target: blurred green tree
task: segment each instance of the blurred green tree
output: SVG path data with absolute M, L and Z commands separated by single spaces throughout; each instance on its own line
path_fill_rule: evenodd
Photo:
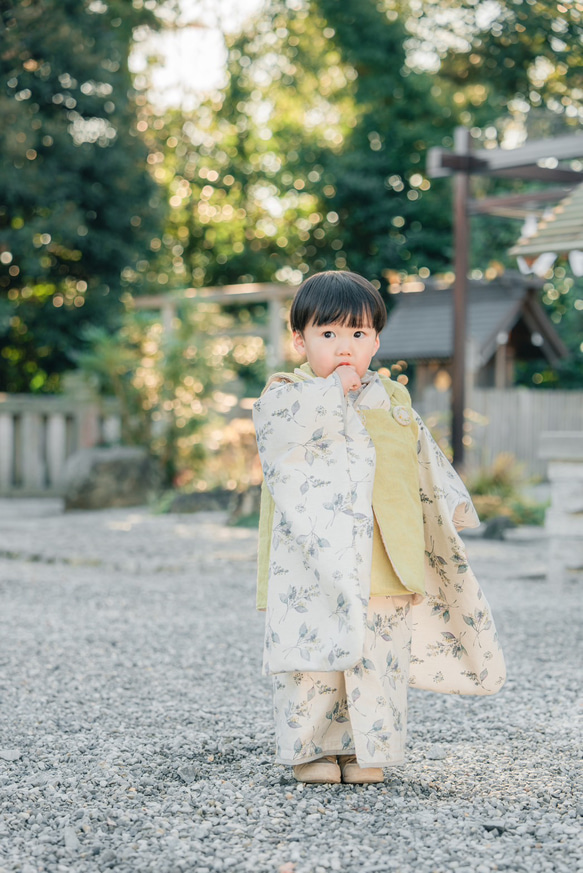
M 417 24 L 414 30 L 425 46 L 431 41 L 433 52 L 441 54 L 440 75 L 465 89 L 474 107 L 482 107 L 481 115 L 491 122 L 496 118 L 515 111 L 530 112 L 533 123 L 539 128 L 538 135 L 552 135 L 555 131 L 555 121 L 577 123 L 577 118 L 583 108 L 583 8 L 579 2 L 558 2 L 552 0 L 500 0 L 487 6 L 471 0 L 447 0 L 438 5 L 425 1 L 417 6 Z M 545 115 L 533 111 L 540 108 L 549 110 Z
M 428 73 L 413 69 L 406 48 L 409 35 L 406 28 L 408 12 L 397 14 L 393 5 L 351 0 L 339 4 L 331 0 L 316 0 L 316 5 L 326 19 L 343 61 L 355 70 L 354 87 L 355 122 L 340 152 L 328 152 L 322 159 L 325 169 L 334 179 L 330 205 L 338 214 L 346 260 L 352 269 L 379 280 L 388 269 L 411 274 L 421 269 L 423 274 L 447 268 L 451 262 L 451 215 L 449 185 L 428 180 L 424 174 L 425 153 L 431 145 L 451 144 L 452 129 L 458 119 L 443 97 L 443 92 Z
M 427 181 L 423 172 L 424 153 L 430 144 L 450 144 L 454 117 L 441 90 L 433 87 L 430 77 L 407 67 L 404 44 L 407 35 L 397 14 L 386 14 L 371 0 L 339 4 L 317 0 L 290 3 L 270 0 L 260 17 L 229 45 L 227 87 L 189 116 L 171 111 L 162 121 L 152 109 L 143 109 L 157 179 L 168 187 L 171 212 L 168 226 L 158 248 L 163 282 L 179 282 L 190 275 L 195 286 L 245 281 L 300 281 L 307 271 L 351 267 L 382 283 L 383 272 L 445 269 L 451 261 L 449 185 Z
M 0 391 L 51 391 L 58 388 L 60 373 L 74 365 L 75 351 L 83 347 L 82 332 L 88 323 L 113 327 L 120 311 L 119 297 L 124 288 L 140 291 L 137 262 L 148 257 L 150 241 L 160 223 L 160 193 L 146 168 L 147 151 L 137 131 L 135 113 L 136 96 L 127 66 L 133 28 L 141 24 L 156 26 L 151 4 L 129 3 L 119 0 L 24 0 L 0 3 L 0 154 L 0 339 Z
M 132 311 L 131 307 L 124 313 L 121 326 L 113 335 L 102 327 L 90 327 L 86 333 L 91 347 L 78 355 L 78 364 L 95 389 L 118 400 L 123 443 L 146 446 L 160 462 L 166 483 L 201 489 L 207 485 L 234 488 L 247 486 L 259 472 L 254 467 L 256 446 L 251 418 L 233 415 L 242 389 L 237 380 L 245 370 L 248 376 L 265 352 L 263 339 L 245 332 L 249 322 L 241 310 L 235 315 L 228 314 L 217 303 L 201 302 L 195 308 L 185 303 L 174 320 L 172 330 L 165 332 L 157 314 Z

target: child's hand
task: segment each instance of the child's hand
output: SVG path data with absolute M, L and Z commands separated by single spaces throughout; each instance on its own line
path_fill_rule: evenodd
M 335 371 L 339 377 L 343 388 L 344 396 L 351 390 L 358 390 L 362 385 L 360 377 L 354 366 L 346 364 L 337 366 Z

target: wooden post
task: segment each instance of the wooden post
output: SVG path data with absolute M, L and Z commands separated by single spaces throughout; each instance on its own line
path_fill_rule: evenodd
M 9 493 L 13 486 L 14 470 L 14 427 L 12 414 L 0 414 L 0 493 L 4 494 Z
M 173 323 L 176 316 L 176 305 L 170 300 L 164 302 L 163 306 L 161 308 L 163 329 L 166 336 L 170 337 L 174 329 Z
M 283 358 L 283 347 L 282 338 L 283 328 L 281 315 L 282 303 L 280 299 L 273 298 L 268 300 L 268 319 L 269 323 L 268 334 L 268 340 L 266 352 L 266 360 L 270 370 L 274 369 L 282 364 Z
M 37 493 L 43 490 L 45 475 L 42 440 L 43 442 L 42 414 L 33 411 L 22 413 L 22 460 L 23 482 L 25 493 Z
M 469 189 L 469 168 L 455 173 L 454 178 L 454 262 L 455 278 L 453 299 L 454 303 L 452 389 L 452 417 L 451 436 L 454 466 L 459 470 L 464 466 L 464 442 L 465 375 L 466 341 L 466 317 L 467 279 L 469 264 L 469 246 L 470 242 L 468 209 Z M 455 151 L 459 154 L 470 155 L 470 133 L 468 129 L 460 127 L 455 129 Z
M 55 412 L 48 417 L 46 437 L 47 443 L 46 452 L 47 456 L 48 476 L 48 484 L 51 489 L 61 487 L 65 461 L 66 431 L 66 421 L 65 414 L 61 412 Z
M 495 355 L 495 389 L 505 389 L 507 386 L 507 367 L 506 346 L 504 342 L 500 342 L 498 343 Z

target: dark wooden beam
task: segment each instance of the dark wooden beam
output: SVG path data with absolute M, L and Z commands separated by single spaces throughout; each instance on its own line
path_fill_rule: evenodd
M 474 172 L 482 173 L 499 178 L 519 179 L 554 183 L 558 183 L 563 182 L 574 185 L 583 182 L 583 173 L 565 168 L 559 168 L 539 167 L 537 164 L 523 166 L 503 168 L 491 168 L 481 171 L 479 170 Z
M 454 175 L 454 267 L 455 275 L 453 296 L 454 304 L 454 340 L 452 374 L 452 429 L 452 448 L 454 465 L 459 472 L 464 466 L 464 420 L 466 364 L 467 280 L 469 269 L 470 230 L 467 206 L 469 198 L 470 177 L 468 172 L 461 169 Z M 468 128 L 457 128 L 455 132 L 456 153 L 463 153 L 470 159 L 471 139 Z
M 574 186 L 569 184 L 565 186 L 517 195 L 497 196 L 470 200 L 468 206 L 469 214 L 482 214 L 503 215 L 508 217 L 523 218 L 528 214 L 542 210 L 544 206 L 550 203 L 556 204 L 565 197 Z
M 556 163 L 583 157 L 583 134 L 573 134 L 560 137 L 556 137 L 528 142 L 523 146 L 513 149 L 494 148 L 476 150 L 470 157 L 457 151 L 452 152 L 439 147 L 429 149 L 427 157 L 426 170 L 429 177 L 434 178 L 451 175 L 455 172 L 485 172 L 491 175 L 499 175 L 500 171 L 511 170 L 512 178 L 535 178 L 531 176 L 519 176 L 517 172 L 518 168 L 533 168 L 545 171 L 544 175 L 535 176 L 548 182 L 553 180 L 549 174 L 553 172 L 553 167 L 538 167 L 538 161 L 553 159 Z M 555 172 L 575 173 L 575 171 L 565 170 L 557 166 Z M 555 177 L 554 181 L 563 181 L 562 178 Z

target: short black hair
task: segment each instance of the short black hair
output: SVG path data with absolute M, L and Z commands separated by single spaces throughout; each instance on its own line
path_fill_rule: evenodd
M 370 323 L 378 334 L 386 324 L 387 314 L 385 305 L 379 292 L 372 283 L 358 274 L 347 271 L 326 271 L 312 275 L 301 284 L 293 301 L 290 314 L 290 323 L 292 331 L 301 333 L 308 325 L 318 326 L 337 323 L 357 328 L 362 327 L 365 322 Z

